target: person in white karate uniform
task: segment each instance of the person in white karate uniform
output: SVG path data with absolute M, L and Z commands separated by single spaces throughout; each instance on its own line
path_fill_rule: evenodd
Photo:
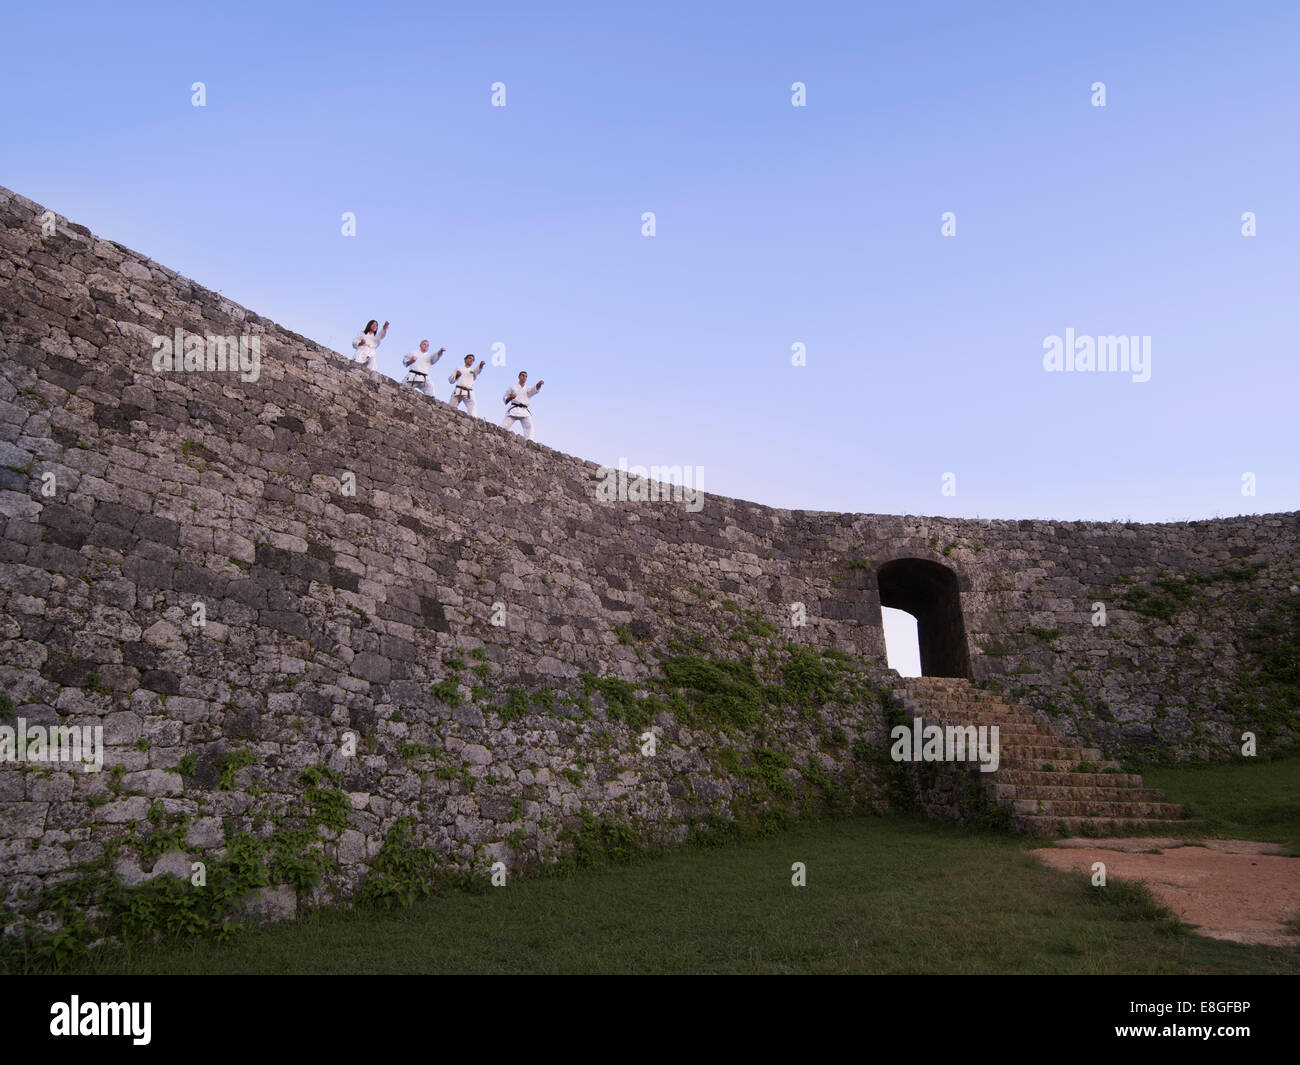
M 434 393 L 433 388 L 428 376 L 430 369 L 443 355 L 445 348 L 441 348 L 430 354 L 428 340 L 422 340 L 418 348 L 404 356 L 403 363 L 409 369 L 405 383 L 431 397 Z
M 356 336 L 352 343 L 355 352 L 354 359 L 366 368 L 373 370 L 375 366 L 377 348 L 386 335 L 389 323 L 386 321 L 380 330 L 377 320 L 370 320 L 363 331 Z
M 453 386 L 450 402 L 454 410 L 464 401 L 468 415 L 475 416 L 476 406 L 474 395 L 474 381 L 484 368 L 486 362 L 481 359 L 476 370 L 473 366 L 473 354 L 467 354 L 464 358 L 464 365 L 453 372 L 448 380 Z
M 501 425 L 509 431 L 516 422 L 525 430 L 527 440 L 533 440 L 533 424 L 531 416 L 530 401 L 542 388 L 544 381 L 539 380 L 537 385 L 529 388 L 527 384 L 528 373 L 521 370 L 516 384 L 508 387 L 502 399 L 507 405 L 507 411 Z

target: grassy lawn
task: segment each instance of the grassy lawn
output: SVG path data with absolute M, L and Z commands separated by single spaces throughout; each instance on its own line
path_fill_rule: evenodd
M 1255 764 L 1241 763 L 1220 766 L 1192 768 L 1149 768 L 1141 770 L 1146 785 L 1164 790 L 1169 800 L 1185 803 L 1189 809 L 1189 816 L 1197 819 L 1196 834 L 1224 838 L 1236 838 L 1275 842 L 1288 845 L 1292 856 L 1300 856 L 1300 757 Z
M 635 973 L 1197 973 L 1300 972 L 1300 953 L 1216 942 L 1185 933 L 1152 905 L 1144 891 L 1113 882 L 1102 896 L 1079 878 L 1050 871 L 1025 852 L 1025 839 L 980 834 L 906 815 L 804 823 L 770 838 L 719 848 L 689 847 L 666 856 L 554 878 L 513 880 L 504 888 L 439 896 L 396 911 L 319 910 L 298 922 L 243 934 L 232 941 L 155 946 L 106 955 L 80 971 L 108 973 Z M 807 865 L 807 887 L 791 887 L 791 862 Z

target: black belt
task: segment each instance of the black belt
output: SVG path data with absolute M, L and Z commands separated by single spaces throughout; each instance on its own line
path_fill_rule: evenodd
M 408 371 L 408 374 L 412 376 L 427 377 L 426 372 L 418 371 L 412 369 Z

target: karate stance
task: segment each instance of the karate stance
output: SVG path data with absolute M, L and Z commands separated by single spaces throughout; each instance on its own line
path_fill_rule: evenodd
M 404 382 L 430 397 L 434 394 L 431 382 L 428 379 L 429 370 L 443 355 L 445 348 L 441 348 L 430 355 L 428 340 L 422 340 L 417 350 L 410 352 L 404 357 L 403 362 L 408 368 L 408 374 Z
M 474 416 L 476 412 L 476 405 L 473 391 L 475 379 L 484 370 L 485 362 L 481 359 L 476 370 L 473 366 L 473 354 L 467 354 L 464 358 L 464 366 L 455 370 L 448 379 L 454 387 L 449 401 L 455 410 L 464 401 L 468 415 Z
M 544 384 L 541 380 L 530 389 L 527 385 L 527 373 L 521 371 L 518 377 L 518 383 L 508 387 L 502 399 L 507 405 L 507 411 L 501 425 L 509 431 L 517 421 L 525 431 L 527 440 L 533 440 L 533 425 L 529 403 L 532 397 L 538 393 Z
M 352 343 L 355 353 L 354 360 L 372 371 L 375 367 L 376 352 L 379 345 L 385 337 L 389 323 L 386 321 L 380 330 L 377 320 L 370 320 L 362 333 L 358 334 Z

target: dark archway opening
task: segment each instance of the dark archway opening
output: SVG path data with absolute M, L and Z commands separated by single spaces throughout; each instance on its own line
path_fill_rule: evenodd
M 877 579 L 881 607 L 903 610 L 916 618 L 922 676 L 971 677 L 971 670 L 956 574 L 946 566 L 925 559 L 905 558 L 886 563 L 878 570 Z

